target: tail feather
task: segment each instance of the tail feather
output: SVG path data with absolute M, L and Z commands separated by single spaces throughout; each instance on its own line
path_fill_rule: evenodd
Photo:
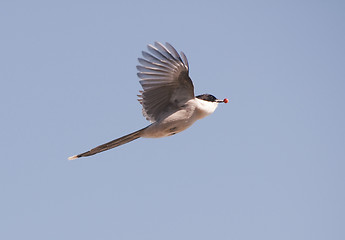
M 124 136 L 117 139 L 113 140 L 109 142 L 96 147 L 86 152 L 76 155 L 69 157 L 68 160 L 73 160 L 82 157 L 90 156 L 107 150 L 114 148 L 132 141 L 141 137 L 142 136 L 142 132 L 148 127 L 146 127 L 142 129 Z

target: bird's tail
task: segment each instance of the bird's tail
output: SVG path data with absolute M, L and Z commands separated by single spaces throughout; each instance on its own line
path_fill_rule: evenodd
M 96 147 L 86 152 L 76 155 L 69 157 L 68 160 L 73 160 L 82 157 L 90 156 L 107 150 L 114 148 L 132 141 L 141 137 L 143 132 L 147 127 L 144 128 L 137 131 L 124 136 L 117 139 L 113 140 L 109 142 Z

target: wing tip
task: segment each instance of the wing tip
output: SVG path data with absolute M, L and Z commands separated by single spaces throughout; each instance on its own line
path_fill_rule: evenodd
M 68 157 L 68 160 L 74 160 L 80 157 L 76 156 L 78 155 L 73 155 L 75 156 Z

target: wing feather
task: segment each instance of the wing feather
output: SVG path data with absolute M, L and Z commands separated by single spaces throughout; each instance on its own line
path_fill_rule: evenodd
M 144 58 L 138 58 L 140 65 L 137 66 L 139 81 L 143 89 L 138 96 L 139 97 L 138 101 L 142 104 L 144 117 L 153 122 L 158 121 L 164 116 L 167 111 L 171 111 L 178 110 L 187 100 L 194 98 L 194 89 L 193 84 L 188 74 L 189 70 L 188 62 L 186 57 L 181 51 L 181 55 L 179 55 L 175 48 L 168 43 L 164 44 L 155 41 L 154 45 L 148 45 L 148 49 L 150 53 L 143 51 L 142 54 Z
M 143 67 L 147 67 L 145 66 L 152 67 L 156 67 L 163 70 L 164 69 L 168 71 L 169 71 L 173 70 L 171 68 L 166 66 L 162 64 L 157 63 L 148 61 L 148 60 L 140 58 L 138 58 L 139 63 L 143 65 Z
M 167 73 L 171 72 L 165 69 L 154 67 L 150 67 L 142 66 L 138 65 L 137 68 L 138 71 L 141 72 L 146 72 L 159 73 L 157 72 L 163 73 Z

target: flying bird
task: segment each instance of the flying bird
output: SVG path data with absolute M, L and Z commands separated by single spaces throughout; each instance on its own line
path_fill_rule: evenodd
M 140 65 L 137 66 L 139 81 L 143 89 L 138 96 L 138 100 L 142 106 L 142 110 L 144 117 L 152 123 L 149 126 L 109 142 L 96 147 L 86 152 L 69 157 L 69 161 L 77 158 L 89 156 L 111 149 L 132 141 L 141 137 L 146 138 L 159 138 L 173 135 L 186 129 L 192 125 L 195 121 L 203 118 L 213 113 L 217 107 L 219 103 L 227 103 L 228 99 L 221 100 L 210 94 L 194 95 L 194 88 L 193 83 L 189 75 L 189 65 L 186 57 L 183 52 L 178 53 L 173 46 L 168 43 L 164 44 L 155 41 L 154 45 L 148 45 L 148 52 L 142 51 L 143 58 L 138 58 Z

